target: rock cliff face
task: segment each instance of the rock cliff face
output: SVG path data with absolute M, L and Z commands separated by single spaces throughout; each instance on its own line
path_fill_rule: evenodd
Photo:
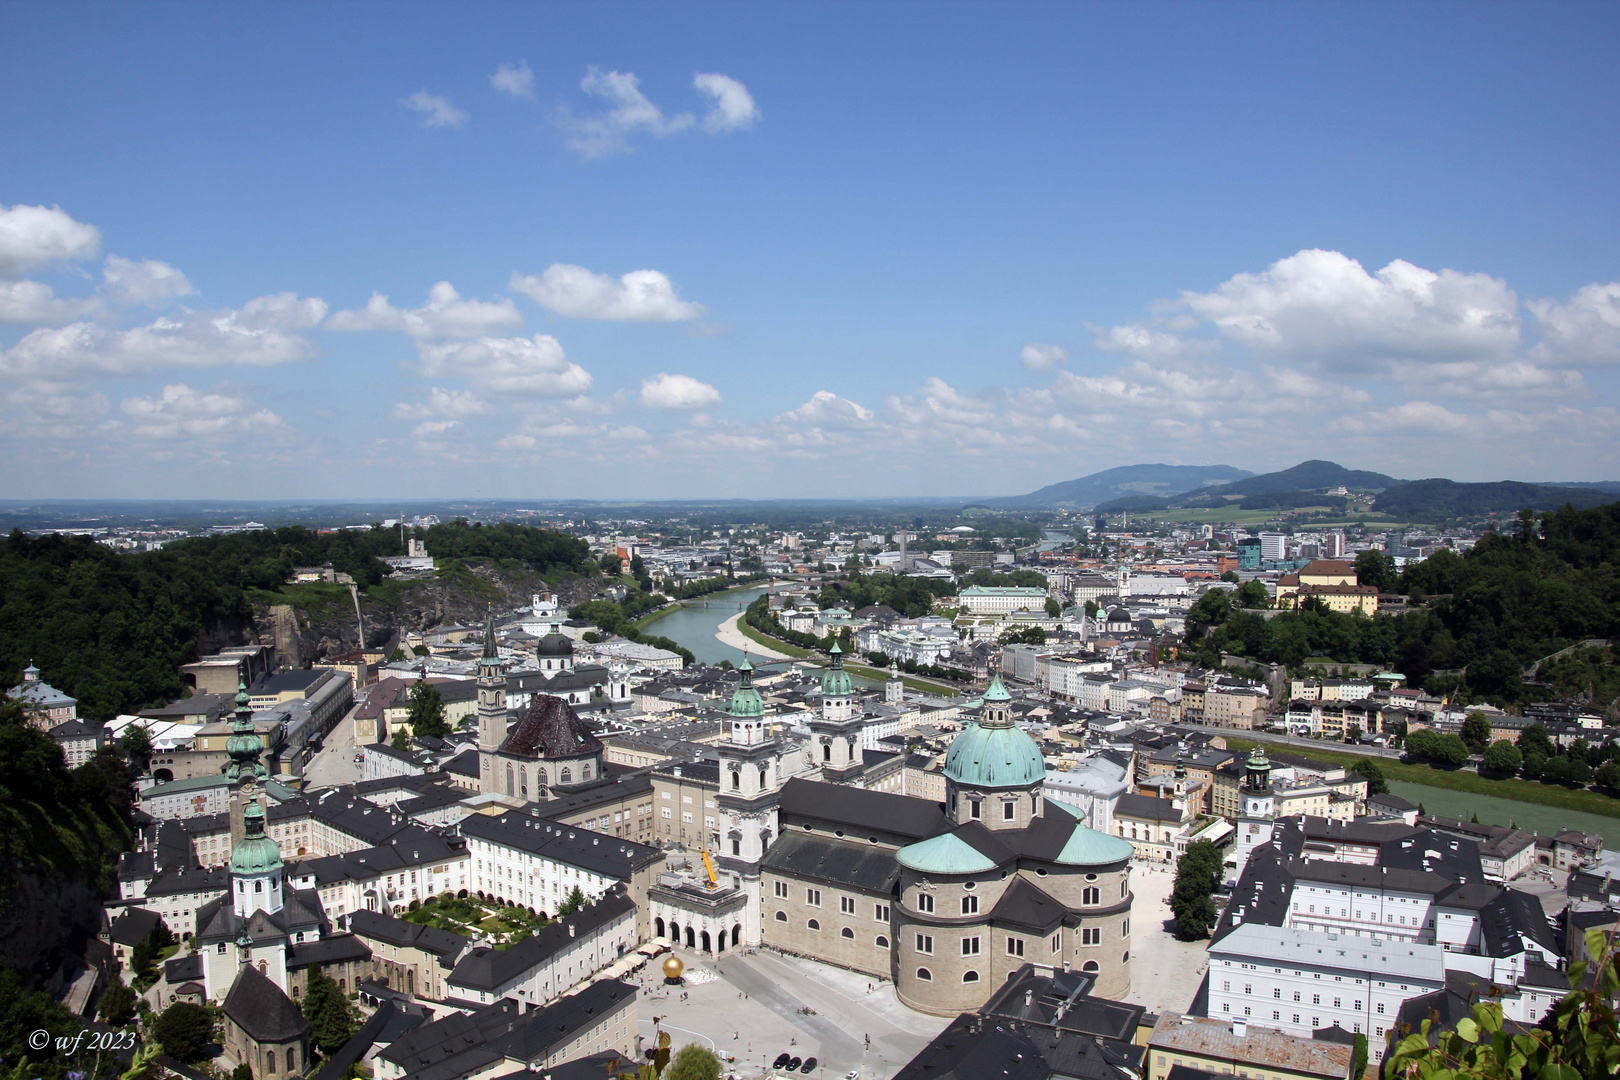
M 83 872 L 45 873 L 29 868 L 6 873 L 7 897 L 0 909 L 0 963 L 41 976 L 57 965 L 63 956 L 77 954 L 83 947 L 83 942 L 95 936 L 100 924 L 103 894 Z
M 533 575 L 508 578 L 490 567 L 476 567 L 467 580 L 426 578 L 402 590 L 397 606 L 360 596 L 360 618 L 363 622 L 365 644 L 373 648 L 392 644 L 403 633 L 422 632 L 443 626 L 480 624 L 491 603 L 499 617 L 507 616 L 520 607 L 527 606 L 534 592 L 557 593 L 564 608 L 590 598 L 601 586 L 600 580 L 579 580 L 552 587 Z M 318 607 L 271 606 L 255 610 L 251 626 L 244 625 L 234 643 L 273 643 L 283 663 L 294 667 L 359 649 L 361 642 L 361 626 L 350 598 Z

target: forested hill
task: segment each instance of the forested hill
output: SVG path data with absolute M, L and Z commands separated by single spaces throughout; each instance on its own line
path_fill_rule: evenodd
M 382 556 L 404 554 L 398 529 L 319 533 L 297 527 L 175 541 L 159 551 L 121 555 L 88 538 L 50 535 L 33 539 L 16 530 L 0 546 L 0 685 L 13 686 L 30 660 L 42 668 L 48 681 L 78 699 L 80 715 L 96 720 L 179 697 L 183 691 L 178 666 L 195 658 L 204 630 L 222 622 L 249 623 L 255 606 L 286 601 L 291 591 L 284 586 L 294 567 L 328 563 L 349 574 L 374 602 L 397 603 L 403 590 L 398 582 L 387 581 Z M 555 581 L 598 572 L 583 541 L 558 532 L 509 523 L 487 526 L 455 521 L 416 532 L 450 578 L 477 560 Z
M 1436 692 L 1510 703 L 1567 695 L 1590 698 L 1601 707 L 1612 707 L 1618 673 L 1613 648 L 1584 650 L 1542 668 L 1533 682 L 1526 682 L 1526 669 L 1536 661 L 1589 639 L 1620 639 L 1620 502 L 1581 511 L 1568 507 L 1538 516 L 1522 512 L 1510 533 L 1486 535 L 1462 557 L 1445 550 L 1396 574 L 1385 556 L 1364 551 L 1356 563 L 1360 582 L 1411 596 L 1423 605 L 1405 614 L 1371 619 L 1319 610 L 1281 613 L 1269 619 L 1233 606 L 1227 594 L 1209 593 L 1188 614 L 1188 645 L 1204 662 L 1217 663 L 1222 650 L 1296 668 L 1310 657 L 1383 665 Z

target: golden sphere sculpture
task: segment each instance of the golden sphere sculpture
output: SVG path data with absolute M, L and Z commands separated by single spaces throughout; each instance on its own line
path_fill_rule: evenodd
M 663 962 L 662 967 L 665 978 L 670 981 L 680 980 L 684 971 L 684 964 L 678 957 L 671 955 Z

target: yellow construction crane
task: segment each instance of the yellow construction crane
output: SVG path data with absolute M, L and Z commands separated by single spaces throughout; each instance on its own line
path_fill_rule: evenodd
M 708 883 L 707 888 L 712 890 L 717 888 L 717 878 L 712 861 L 706 849 L 702 849 L 700 853 L 708 875 Z

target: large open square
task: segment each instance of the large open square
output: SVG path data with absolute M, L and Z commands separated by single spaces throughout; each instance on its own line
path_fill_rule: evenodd
M 762 949 L 755 952 L 738 952 L 714 961 L 682 949 L 675 953 L 688 965 L 683 986 L 666 988 L 655 964 L 644 969 L 640 1032 L 649 1045 L 657 1015 L 660 1027 L 671 1032 L 674 1048 L 697 1041 L 737 1060 L 727 1068 L 738 1077 L 763 1077 L 780 1052 L 819 1060 L 814 1076 L 842 1077 L 854 1069 L 862 1079 L 891 1077 L 944 1027 L 948 1020 L 915 1012 L 897 1002 L 892 984 L 820 963 Z
M 1132 913 L 1132 987 L 1127 999 L 1157 1014 L 1167 1010 L 1185 1011 L 1192 1002 L 1207 965 L 1207 941 L 1184 942 L 1177 939 L 1172 931 L 1173 922 L 1168 903 L 1174 876 L 1173 864 L 1136 862 L 1133 866 L 1131 882 L 1134 899 Z

